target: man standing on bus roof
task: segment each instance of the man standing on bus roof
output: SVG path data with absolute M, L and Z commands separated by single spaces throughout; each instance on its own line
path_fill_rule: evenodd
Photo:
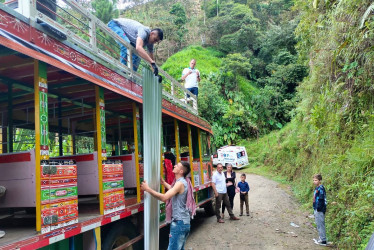
M 195 59 L 191 59 L 190 63 L 190 67 L 183 70 L 181 79 L 184 81 L 185 81 L 185 88 L 188 90 L 197 97 L 198 95 L 198 82 L 200 82 L 200 74 L 199 70 L 195 68 L 196 62 L 196 60 Z M 187 98 L 191 97 L 188 94 L 187 93 Z
M 163 40 L 163 32 L 160 28 L 151 29 L 134 20 L 124 18 L 112 19 L 107 26 L 126 41 L 136 48 L 137 53 L 143 58 L 150 63 L 153 69 L 155 77 L 158 75 L 158 69 L 155 63 L 153 54 L 154 44 L 159 42 Z M 121 63 L 127 65 L 127 47 L 118 42 L 121 47 Z M 137 55 L 133 54 L 132 58 L 133 64 L 133 70 L 137 71 L 140 63 L 140 59 Z M 144 49 L 145 45 L 147 47 L 148 53 Z
M 141 187 L 142 190 L 147 192 L 157 199 L 166 203 L 166 221 L 171 222 L 169 243 L 168 250 L 179 250 L 184 249 L 185 243 L 190 231 L 190 220 L 195 215 L 196 209 L 196 204 L 193 195 L 193 190 L 190 179 L 187 176 L 191 170 L 189 162 L 180 162 L 174 166 L 173 171 L 175 179 L 171 186 L 161 178 L 161 183 L 168 191 L 164 194 L 151 189 L 145 181 L 142 182 Z

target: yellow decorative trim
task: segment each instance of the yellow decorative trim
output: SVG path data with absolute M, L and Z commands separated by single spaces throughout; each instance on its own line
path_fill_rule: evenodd
M 99 184 L 99 194 L 100 210 L 100 214 L 103 215 L 104 214 L 103 185 L 102 163 L 103 159 L 102 154 L 101 131 L 100 107 L 100 102 L 103 102 L 100 98 L 100 87 L 96 85 L 95 86 L 95 112 L 96 136 L 95 138 L 97 147 L 96 148 L 97 152 L 98 164 Z
M 200 161 L 200 165 L 201 179 L 201 184 L 204 184 L 204 177 L 203 164 L 202 153 L 201 136 L 201 132 L 199 128 L 197 128 L 198 130 L 198 140 Z
M 179 136 L 179 129 L 178 120 L 174 118 L 174 124 L 175 136 L 176 148 L 175 146 L 176 154 L 176 161 L 177 163 L 181 161 L 180 156 L 180 152 L 179 145 L 180 147 Z
M 101 250 L 101 229 L 102 228 L 98 227 L 94 229 L 95 231 L 94 230 L 97 245 L 96 250 Z
M 195 187 L 194 176 L 193 160 L 192 145 L 192 141 L 191 128 L 189 124 L 187 124 L 188 141 L 189 151 L 189 158 L 191 169 L 191 182 L 193 187 Z
M 134 151 L 135 158 L 136 176 L 137 194 L 137 202 L 139 203 L 141 202 L 140 183 L 139 164 L 138 140 L 137 121 L 137 111 L 138 113 L 137 107 L 135 102 L 132 103 L 133 113 L 133 118 L 134 136 L 134 141 L 135 153 Z
M 40 83 L 39 74 L 39 61 L 34 59 L 34 93 L 35 127 L 35 171 L 36 205 L 36 231 L 41 232 L 41 181 L 40 170 L 41 166 L 40 145 L 40 121 L 39 119 L 40 115 L 40 111 L 39 100 L 40 102 L 39 93 L 39 81 Z
M 163 155 L 162 144 L 161 146 L 161 152 L 160 150 L 161 154 L 161 158 L 160 156 L 161 161 L 160 168 L 160 175 L 163 179 L 164 177 L 164 170 L 163 159 L 164 161 Z M 165 193 L 165 188 L 162 184 L 161 187 L 161 193 Z

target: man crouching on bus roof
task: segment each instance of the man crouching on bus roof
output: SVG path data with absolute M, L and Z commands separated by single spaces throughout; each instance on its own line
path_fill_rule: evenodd
M 122 38 L 136 48 L 137 53 L 143 58 L 151 64 L 155 76 L 159 75 L 158 74 L 158 69 L 155 63 L 153 54 L 153 50 L 154 44 L 159 42 L 163 40 L 163 33 L 162 29 L 157 28 L 150 30 L 149 28 L 134 20 L 124 18 L 112 19 L 108 24 L 108 27 L 116 33 Z M 127 65 L 127 48 L 119 42 L 121 49 L 120 55 L 121 57 L 121 63 Z M 133 69 L 136 72 L 140 63 L 140 58 L 135 54 L 132 55 Z M 148 48 L 148 54 L 144 49 L 145 45 Z
M 190 219 L 196 214 L 196 206 L 193 195 L 193 190 L 190 179 L 187 176 L 191 170 L 189 162 L 179 162 L 174 166 L 173 171 L 175 178 L 174 182 L 170 185 L 161 178 L 161 183 L 168 191 L 164 194 L 151 189 L 145 181 L 142 182 L 141 187 L 142 190 L 147 192 L 157 199 L 166 203 L 166 221 L 171 222 L 170 231 L 170 236 L 168 250 L 179 250 L 184 249 L 185 243 L 190 231 Z

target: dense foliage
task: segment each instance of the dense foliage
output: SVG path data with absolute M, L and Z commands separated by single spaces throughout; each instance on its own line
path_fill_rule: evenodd
M 177 1 L 158 0 L 122 13 L 123 16 L 135 19 L 151 27 L 160 27 L 164 29 L 166 39 L 157 46 L 156 55 L 159 61 L 169 58 L 163 68 L 176 78 L 180 78 L 181 72 L 191 58 L 196 58 L 203 77 L 200 85 L 199 108 L 200 114 L 212 123 L 213 131 L 215 135 L 214 140 L 217 146 L 235 143 L 244 138 L 251 137 L 257 137 L 274 129 L 282 128 L 284 124 L 290 121 L 292 114 L 290 113 L 295 106 L 295 89 L 298 84 L 307 74 L 307 67 L 298 62 L 298 57 L 295 47 L 296 42 L 294 32 L 297 23 L 289 10 L 291 4 L 288 0 L 268 1 L 221 1 L 217 9 L 217 1 L 213 0 L 197 1 L 199 0 Z M 199 55 L 194 55 L 197 47 L 172 55 L 188 45 L 199 45 L 209 49 L 210 57 L 203 56 L 206 52 Z M 204 69 L 203 65 L 216 65 Z M 198 51 L 205 51 L 201 47 Z
M 112 1 L 104 0 L 93 0 L 91 3 L 92 7 L 94 11 L 93 13 L 102 21 L 105 23 L 108 23 L 111 19 L 116 18 L 119 16 L 119 12 L 116 8 L 116 4 L 117 2 L 116 0 Z
M 367 0 L 331 0 L 327 1 L 311 0 L 231 0 L 224 1 L 209 0 L 158 0 L 124 11 L 120 16 L 132 18 L 153 28 L 160 27 L 164 29 L 166 39 L 156 46 L 156 58 L 165 70 L 178 80 L 191 58 L 195 58 L 202 77 L 200 85 L 198 102 L 200 114 L 211 123 L 214 134 L 214 142 L 217 146 L 240 142 L 246 143 L 253 167 L 263 167 L 287 178 L 293 185 L 294 191 L 307 208 L 311 206 L 312 191 L 311 176 L 318 172 L 322 173 L 328 194 L 327 230 L 329 239 L 337 243 L 339 248 L 350 249 L 363 249 L 374 229 L 374 126 L 373 49 L 374 5 Z M 94 0 L 91 4 L 97 16 L 105 22 L 118 15 L 114 1 Z
M 322 1 L 316 0 L 275 0 L 269 1 L 243 0 L 219 1 L 213 0 L 197 1 L 175 1 L 160 0 L 136 11 L 149 14 L 145 20 L 149 23 L 167 24 L 165 28 L 171 32 L 176 28 L 175 18 L 165 6 L 166 1 L 184 7 L 188 22 L 182 24 L 186 30 L 183 37 L 173 33 L 165 44 L 169 49 L 159 48 L 161 61 L 190 44 L 213 47 L 208 50 L 200 47 L 190 47 L 170 58 L 163 67 L 178 79 L 182 69 L 188 65 L 189 58 L 197 58 L 197 66 L 203 74 L 199 98 L 199 111 L 212 125 L 217 145 L 236 142 L 242 138 L 254 138 L 247 143 L 252 164 L 285 176 L 294 184 L 294 191 L 307 208 L 311 206 L 312 191 L 311 176 L 317 172 L 321 172 L 328 192 L 327 228 L 329 239 L 337 243 L 338 247 L 346 249 L 364 248 L 374 228 L 374 163 L 373 159 L 374 151 L 373 68 L 373 31 L 374 23 L 372 13 L 374 7 L 369 1 L 361 0 Z M 214 66 L 204 65 L 205 60 L 215 61 Z M 201 6 L 200 12 L 196 12 L 196 6 Z M 157 17 L 148 18 L 157 12 Z M 201 57 L 192 51 L 202 53 Z M 130 16 L 136 17 L 135 10 Z M 212 57 L 206 57 L 207 51 Z
M 290 6 L 289 1 L 277 1 L 282 7 L 277 12 L 272 11 L 274 2 L 258 1 L 254 2 L 240 1 L 224 1 L 217 7 L 217 1 L 208 1 L 205 7 L 205 12 L 208 20 L 210 43 L 218 49 L 226 54 L 219 72 L 209 79 L 210 83 L 218 86 L 219 92 L 227 103 L 226 107 L 219 110 L 210 109 L 205 110 L 200 105 L 201 115 L 212 119 L 215 141 L 218 146 L 225 144 L 236 143 L 240 138 L 255 137 L 265 134 L 274 129 L 282 128 L 284 124 L 290 121 L 291 116 L 290 112 L 295 106 L 295 88 L 298 84 L 307 74 L 307 67 L 298 63 L 298 57 L 295 48 L 296 40 L 293 32 L 296 27 L 296 21 L 280 17 L 286 13 L 292 13 L 283 6 Z M 203 100 L 198 103 L 203 106 Z M 268 23 L 264 20 L 273 20 Z
M 265 165 L 274 171 L 283 175 L 293 182 L 298 197 L 310 207 L 312 195 L 311 175 L 320 171 L 324 177 L 324 183 L 327 188 L 328 196 L 327 227 L 328 235 L 341 249 L 364 249 L 374 229 L 374 105 L 373 71 L 374 19 L 370 14 L 374 6 L 370 1 L 300 1 L 296 5 L 301 14 L 301 19 L 296 31 L 299 41 L 297 46 L 301 59 L 310 66 L 310 73 L 298 89 L 299 102 L 292 122 L 279 132 L 274 132 L 256 141 L 252 141 L 247 145 L 252 157 L 253 164 L 259 166 Z

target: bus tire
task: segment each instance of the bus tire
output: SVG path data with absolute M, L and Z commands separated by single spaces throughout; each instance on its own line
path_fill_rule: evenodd
M 207 216 L 211 216 L 215 215 L 215 198 L 214 198 L 208 202 L 204 205 L 204 210 Z
M 136 228 L 130 221 L 125 221 L 127 222 L 118 222 L 111 226 L 111 227 L 107 233 L 106 233 L 104 238 L 102 242 L 102 250 L 111 250 L 116 248 L 119 246 L 124 244 L 139 235 Z M 140 250 L 141 248 L 141 241 L 139 241 L 125 249 L 128 250 Z

